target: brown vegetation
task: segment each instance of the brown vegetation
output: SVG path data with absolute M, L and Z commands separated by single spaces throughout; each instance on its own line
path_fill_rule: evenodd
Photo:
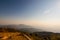
M 49 35 L 38 35 L 35 33 L 23 32 L 20 30 L 20 31 L 15 29 L 5 28 L 0 28 L 0 40 L 60 40 L 60 33 L 52 33 Z M 40 32 L 39 31 L 39 33 L 40 33 Z

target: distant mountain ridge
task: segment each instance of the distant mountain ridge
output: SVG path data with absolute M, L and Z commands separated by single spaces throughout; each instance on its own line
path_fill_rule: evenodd
M 30 33 L 34 32 L 43 31 L 43 30 L 38 29 L 28 25 L 22 24 L 18 25 L 3 25 L 0 27 L 5 28 L 12 28 L 18 30 L 24 31 L 27 32 L 32 32 Z

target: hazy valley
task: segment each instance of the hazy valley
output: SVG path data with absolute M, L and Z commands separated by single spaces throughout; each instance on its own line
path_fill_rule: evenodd
M 56 33 L 44 31 L 37 29 L 33 28 L 30 26 L 25 25 L 23 24 L 18 25 L 20 26 L 12 25 L 1 25 L 0 28 L 0 40 L 60 40 L 60 33 Z

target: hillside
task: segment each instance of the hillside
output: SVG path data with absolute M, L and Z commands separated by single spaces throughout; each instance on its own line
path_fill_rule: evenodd
M 47 32 L 43 31 L 45 32 L 35 32 L 31 33 L 27 31 L 18 30 L 14 28 L 1 27 L 0 30 L 0 40 L 60 40 L 60 33 Z

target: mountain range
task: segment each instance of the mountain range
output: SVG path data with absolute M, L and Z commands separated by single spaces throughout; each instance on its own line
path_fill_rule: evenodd
M 0 28 L 13 28 L 14 29 L 23 31 L 32 33 L 33 32 L 37 32 L 41 31 L 39 32 L 44 31 L 42 29 L 38 29 L 28 25 L 22 24 L 18 25 L 0 25 Z

